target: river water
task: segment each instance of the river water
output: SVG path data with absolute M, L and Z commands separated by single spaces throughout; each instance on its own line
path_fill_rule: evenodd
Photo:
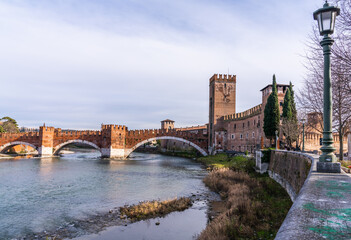
M 158 199 L 162 200 L 196 194 L 210 194 L 209 190 L 203 185 L 202 178 L 206 175 L 206 171 L 200 164 L 189 159 L 153 154 L 133 153 L 128 160 L 117 160 L 101 159 L 99 152 L 78 152 L 73 154 L 67 154 L 57 158 L 4 159 L 0 160 L 0 239 L 20 238 L 29 234 L 45 231 L 52 231 L 74 220 L 88 218 L 93 214 L 100 214 L 110 209 L 128 204 L 134 204 L 140 201 Z M 173 213 L 162 220 L 158 229 L 153 230 L 155 224 L 151 221 L 161 221 L 155 220 L 144 221 L 106 231 L 99 239 L 120 239 L 115 237 L 109 238 L 112 233 L 121 232 L 121 239 L 157 239 L 158 233 L 164 231 L 162 239 L 179 239 L 177 233 L 182 235 L 182 239 L 190 239 L 205 228 L 207 220 L 206 214 L 207 206 L 204 202 L 197 202 L 192 208 L 181 213 Z M 131 236 L 137 232 L 141 233 L 136 236 Z M 95 239 L 92 234 L 89 239 Z

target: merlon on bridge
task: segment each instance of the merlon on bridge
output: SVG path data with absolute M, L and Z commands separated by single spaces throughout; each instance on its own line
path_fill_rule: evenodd
M 181 141 L 192 146 L 205 156 L 207 155 L 208 140 L 207 136 L 201 131 L 188 131 L 180 129 L 170 129 L 128 130 L 127 126 L 115 125 L 101 125 L 101 131 L 87 130 L 82 131 L 78 130 L 64 130 L 57 128 L 44 126 L 39 127 L 39 132 L 11 133 L 0 133 L 0 152 L 3 152 L 13 146 L 21 144 L 30 146 L 38 151 L 39 156 L 51 156 L 58 153 L 60 149 L 69 144 L 76 143 L 83 143 L 95 148 L 101 152 L 102 157 L 115 158 L 125 158 L 139 146 L 150 141 L 167 139 Z

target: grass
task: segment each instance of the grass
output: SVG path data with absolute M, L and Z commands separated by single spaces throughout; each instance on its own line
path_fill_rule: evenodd
M 201 162 L 207 166 L 211 169 L 214 169 L 229 168 L 233 170 L 242 171 L 250 171 L 250 169 L 254 167 L 254 162 L 252 161 L 248 161 L 248 157 L 246 156 L 239 156 L 229 157 L 225 154 L 218 154 L 213 156 L 201 157 L 197 159 L 197 160 Z
M 188 158 L 194 158 L 198 157 L 198 153 L 195 151 L 174 151 L 170 150 L 161 154 L 172 156 Z
M 226 202 L 226 211 L 222 213 L 207 225 L 206 229 L 201 233 L 198 239 L 201 240 L 216 239 L 220 240 L 225 239 L 273 239 L 291 207 L 292 203 L 286 191 L 266 174 L 263 175 L 257 174 L 253 171 L 253 160 L 241 156 L 227 159 L 222 155 L 204 157 L 200 161 L 215 167 L 203 181 L 210 189 L 219 193 Z
M 142 220 L 144 219 L 162 216 L 174 211 L 182 211 L 188 208 L 192 205 L 191 199 L 183 197 L 181 198 L 177 198 L 169 200 L 161 201 L 148 201 L 142 202 L 136 205 L 120 207 L 121 216 L 125 215 L 134 221 Z
M 351 160 L 344 160 L 340 161 L 340 162 L 342 166 L 347 168 L 347 167 L 351 166 Z

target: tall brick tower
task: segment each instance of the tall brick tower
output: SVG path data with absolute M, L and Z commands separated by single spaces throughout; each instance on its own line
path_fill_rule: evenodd
M 51 156 L 53 152 L 53 143 L 55 128 L 53 127 L 48 127 L 44 125 L 39 128 L 39 147 L 38 151 L 40 156 Z
M 214 74 L 209 81 L 209 114 L 209 150 L 210 152 L 214 144 L 215 130 L 221 128 L 217 124 L 218 119 L 225 115 L 234 114 L 236 110 L 236 75 L 230 75 Z

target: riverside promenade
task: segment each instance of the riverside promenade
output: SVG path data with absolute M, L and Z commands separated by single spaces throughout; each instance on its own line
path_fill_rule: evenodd
M 313 159 L 311 168 L 308 176 L 285 220 L 279 230 L 275 239 L 280 240 L 295 239 L 327 239 L 332 240 L 347 239 L 351 239 L 351 175 L 343 172 L 338 174 L 332 173 L 319 173 L 315 170 L 319 155 L 309 155 L 310 158 Z

